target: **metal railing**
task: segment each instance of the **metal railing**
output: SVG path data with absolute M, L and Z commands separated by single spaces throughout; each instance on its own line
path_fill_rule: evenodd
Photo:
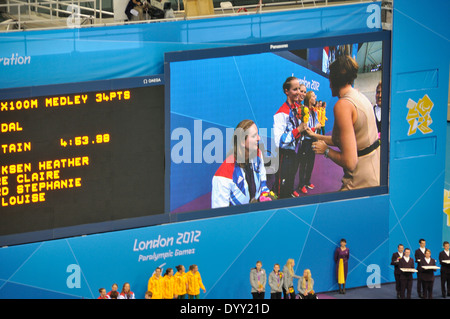
M 7 32 L 31 29 L 78 28 L 89 26 L 105 26 L 123 24 L 125 20 L 119 21 L 114 18 L 114 9 L 104 10 L 102 0 L 4 0 L 5 4 L 0 4 L 0 10 L 7 19 L 0 23 L 0 32 Z M 176 0 L 177 4 L 174 9 L 175 17 L 164 19 L 149 20 L 147 15 L 146 20 L 129 21 L 125 22 L 130 24 L 139 23 L 148 23 L 166 21 L 189 20 L 224 16 L 245 15 L 259 13 L 270 11 L 282 11 L 302 8 L 311 7 L 348 4 L 360 2 L 371 2 L 374 0 L 347 0 L 338 2 L 331 0 L 298 0 L 264 3 L 264 1 L 259 1 L 259 3 L 240 6 L 222 7 L 218 7 L 214 8 L 214 15 L 190 17 L 185 17 L 185 11 L 180 9 L 180 0 Z M 382 10 L 388 11 L 392 9 L 392 0 L 383 0 L 382 6 Z M 1 9 L 5 8 L 6 12 Z
M 5 8 L 7 12 L 3 12 L 9 19 L 0 23 L 0 26 L 3 27 L 3 31 L 22 30 L 27 28 L 27 26 L 42 24 L 44 27 L 49 25 L 63 27 L 72 27 L 85 24 L 96 24 L 101 23 L 104 17 L 112 17 L 115 13 L 97 8 L 97 0 L 54 0 L 34 1 L 30 0 L 26 2 L 22 0 L 6 0 L 6 4 L 0 4 L 0 9 Z M 99 0 L 101 9 L 102 4 L 102 0 Z

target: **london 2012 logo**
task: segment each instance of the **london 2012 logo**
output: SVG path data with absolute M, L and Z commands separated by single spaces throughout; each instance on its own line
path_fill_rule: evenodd
M 424 134 L 428 134 L 434 131 L 429 127 L 432 123 L 431 112 L 434 106 L 434 104 L 427 94 L 426 94 L 417 102 L 411 99 L 408 100 L 406 107 L 408 108 L 408 112 L 406 118 L 409 125 L 408 136 L 415 134 L 419 130 Z
M 450 226 L 450 189 L 444 189 L 444 208 L 443 210 L 446 215 L 447 223 L 446 223 L 449 228 Z

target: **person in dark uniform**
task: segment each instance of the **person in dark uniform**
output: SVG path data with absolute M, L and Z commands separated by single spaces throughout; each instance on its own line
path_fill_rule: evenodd
M 439 253 L 439 262 L 441 266 L 441 271 L 440 269 L 441 277 L 441 285 L 442 297 L 445 298 L 450 295 L 450 264 L 444 262 L 446 259 L 446 261 L 450 261 L 450 256 L 449 243 L 448 241 L 444 241 L 443 246 L 444 250 Z
M 342 238 L 340 242 L 340 247 L 336 248 L 334 255 L 334 259 L 336 263 L 336 276 L 338 281 L 339 291 L 340 294 L 346 294 L 345 287 L 348 271 L 348 262 L 350 258 L 349 248 L 346 245 L 346 239 Z
M 399 262 L 399 260 L 403 257 L 404 247 L 401 243 L 398 246 L 397 252 L 393 253 L 391 260 L 391 265 L 395 266 L 394 267 L 394 275 L 396 286 L 397 299 L 400 299 L 400 276 L 401 272 L 398 266 Z
M 400 299 L 405 299 L 405 290 L 406 292 L 406 299 L 411 299 L 411 294 L 413 282 L 413 272 L 401 271 L 400 278 L 399 277 L 400 283 Z M 399 261 L 398 266 L 400 270 L 404 268 L 410 269 L 414 269 L 414 261 L 412 257 L 410 257 L 410 248 L 405 248 L 403 257 Z
M 421 279 L 423 287 L 423 298 L 426 299 L 432 299 L 432 295 L 435 276 L 434 275 L 434 271 L 435 273 L 436 269 L 426 269 L 422 267 L 431 266 L 436 266 L 436 260 L 432 258 L 431 257 L 431 251 L 427 248 L 425 252 L 425 257 L 420 261 L 421 273 Z
M 420 262 L 425 256 L 426 246 L 425 248 L 426 243 L 425 239 L 420 239 L 419 242 L 420 248 L 415 251 L 415 255 L 414 259 L 417 264 L 417 271 L 418 269 L 417 276 L 417 291 L 419 298 L 423 298 L 423 287 L 421 277 L 421 273 Z

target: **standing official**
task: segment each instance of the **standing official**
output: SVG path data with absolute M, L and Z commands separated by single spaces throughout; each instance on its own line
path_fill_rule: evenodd
M 382 82 L 380 81 L 377 86 L 376 89 L 376 95 L 375 97 L 376 103 L 373 108 L 374 110 L 375 117 L 377 126 L 377 129 L 380 137 L 381 129 L 381 116 L 382 96 Z
M 420 239 L 419 242 L 420 247 L 415 252 L 415 261 L 417 264 L 417 271 L 418 269 L 417 278 L 417 291 L 419 298 L 423 298 L 423 287 L 422 283 L 421 274 L 420 262 L 425 256 L 426 247 L 426 243 L 425 239 Z
M 401 272 L 398 266 L 399 262 L 399 261 L 403 256 L 404 247 L 401 243 L 398 246 L 397 252 L 393 253 L 391 260 L 391 265 L 395 266 L 394 267 L 394 275 L 396 286 L 397 299 L 400 299 L 400 276 Z
M 339 288 L 339 294 L 346 294 L 345 287 L 348 271 L 348 261 L 350 257 L 349 249 L 346 245 L 346 241 L 343 237 L 340 242 L 340 247 L 336 248 L 334 256 L 334 259 L 336 263 L 336 274 L 338 282 Z
M 405 299 L 405 290 L 406 292 L 406 299 L 411 299 L 411 295 L 413 280 L 413 273 L 411 272 L 405 271 L 401 271 L 400 278 L 400 297 L 401 299 Z M 399 260 L 399 264 L 398 265 L 399 269 L 405 268 L 414 269 L 414 261 L 410 256 L 410 250 L 411 249 L 408 248 L 404 249 L 404 253 L 403 257 Z
M 450 261 L 449 241 L 444 241 L 443 245 L 444 249 L 444 250 L 440 252 L 439 256 L 439 260 L 441 267 L 441 285 L 442 297 L 446 299 L 446 296 L 450 296 L 450 264 L 444 262 L 445 260 Z
M 436 260 L 431 258 L 431 251 L 427 248 L 425 252 L 425 257 L 420 261 L 421 273 L 421 277 L 423 288 L 423 298 L 426 299 L 432 299 L 432 294 L 434 282 L 434 277 L 435 279 L 434 273 L 437 269 L 426 269 L 422 267 L 431 266 L 436 266 Z

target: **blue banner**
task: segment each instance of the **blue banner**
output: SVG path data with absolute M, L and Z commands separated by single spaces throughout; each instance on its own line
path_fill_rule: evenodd
M 0 88 L 8 88 L 122 78 L 163 74 L 164 52 L 268 42 L 276 40 L 294 40 L 315 37 L 361 33 L 381 30 L 380 14 L 381 10 L 380 3 L 376 3 L 316 8 L 291 11 L 218 18 L 104 27 L 18 32 L 0 34 Z
M 156 267 L 161 267 L 164 272 L 181 264 L 187 269 L 192 263 L 197 265 L 207 292 L 201 291 L 200 299 L 251 299 L 249 274 L 259 259 L 268 275 L 276 262 L 282 268 L 288 259 L 295 259 L 294 272 L 300 276 L 306 268 L 310 269 L 315 282 L 314 291 L 323 292 L 337 289 L 333 256 L 341 238 L 346 238 L 350 252 L 348 283 L 347 287 L 364 286 L 373 274 L 367 270 L 378 266 L 378 281 L 385 282 L 389 274 L 388 241 L 388 196 L 377 197 L 265 211 L 122 231 L 16 246 L 0 248 L 0 298 L 97 298 L 99 287 L 109 292 L 113 283 L 118 283 L 120 293 L 123 283 L 128 282 L 137 299 L 144 299 L 148 281 Z M 270 298 L 270 286 L 266 284 L 266 298 Z M 293 284 L 297 292 L 297 278 Z M 375 229 L 369 237 L 368 232 Z
M 431 256 L 436 259 L 443 248 L 442 241 L 449 241 L 448 220 L 448 192 L 444 194 L 444 201 L 447 203 L 443 213 L 443 191 L 445 172 L 446 124 L 447 110 L 449 70 L 450 57 L 447 52 L 450 48 L 450 26 L 448 16 L 450 5 L 448 1 L 433 0 L 427 2 L 427 9 L 423 7 L 421 1 L 396 2 L 393 13 L 393 31 L 391 109 L 391 122 L 390 183 L 391 208 L 390 206 L 390 250 L 395 251 L 398 244 L 402 243 L 413 251 L 418 248 L 420 238 L 426 239 L 426 248 L 431 249 Z M 415 50 L 415 44 L 404 39 L 412 33 L 426 50 Z M 443 226 L 443 235 L 440 230 Z

